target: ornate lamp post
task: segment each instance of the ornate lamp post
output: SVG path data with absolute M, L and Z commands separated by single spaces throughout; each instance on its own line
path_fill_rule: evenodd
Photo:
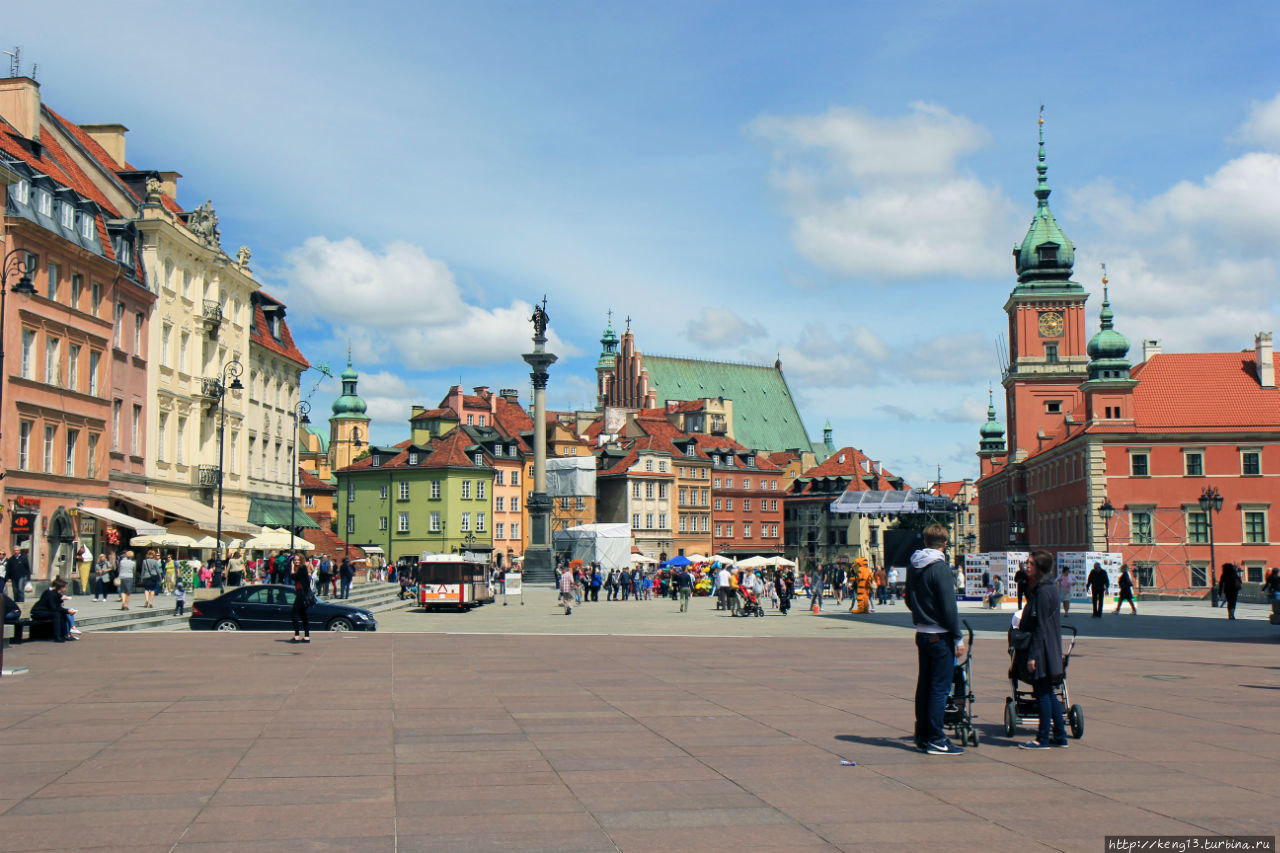
M 310 425 L 309 414 L 311 407 L 307 401 L 301 399 L 293 410 L 293 416 L 295 425 L 293 439 L 293 459 L 291 469 L 291 513 L 290 544 L 291 560 L 295 553 L 296 510 L 297 506 L 297 454 L 298 434 L 300 427 Z
M 531 319 L 534 327 L 534 351 L 521 356 L 531 368 L 531 377 L 534 393 L 534 487 L 526 502 L 530 527 L 530 544 L 525 554 L 524 571 L 529 578 L 540 580 L 553 580 L 553 562 L 549 524 L 552 502 L 546 494 L 546 414 L 545 395 L 549 367 L 557 361 L 557 356 L 546 351 L 546 330 L 549 323 L 545 295 L 542 304 L 535 306 Z
M 1208 486 L 1203 489 L 1198 501 L 1200 507 L 1207 517 L 1210 549 L 1210 559 L 1211 607 L 1218 607 L 1218 592 L 1216 576 L 1215 534 L 1214 515 L 1222 510 L 1224 500 L 1217 488 Z
M 8 280 L 12 271 L 20 274 L 12 289 L 15 294 L 32 295 L 36 292 L 30 276 L 35 271 L 35 263 L 25 256 L 26 249 L 14 249 L 5 254 L 0 272 L 0 435 L 3 430 L 3 392 L 8 379 L 4 371 L 3 328 L 5 304 Z M 3 670 L 3 642 L 0 640 L 0 670 Z M 0 457 L 0 477 L 4 472 L 3 461 Z
M 216 532 L 217 563 L 219 570 L 225 574 L 225 554 L 221 537 L 222 531 L 223 506 L 225 411 L 225 402 L 226 392 L 244 390 L 239 378 L 244 370 L 238 359 L 234 358 L 223 366 L 215 392 L 219 398 L 220 416 L 218 434 L 218 468 L 217 509 Z
M 1104 522 L 1104 530 L 1106 545 L 1106 551 L 1110 553 L 1110 523 L 1115 513 L 1115 507 L 1110 503 L 1109 498 L 1104 497 L 1104 501 L 1098 508 L 1098 513 Z

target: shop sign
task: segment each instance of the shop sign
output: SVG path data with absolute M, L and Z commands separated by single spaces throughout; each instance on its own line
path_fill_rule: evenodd
M 82 536 L 93 536 L 96 532 L 96 519 L 92 517 L 81 517 L 79 520 L 79 534 Z
M 42 505 L 40 499 L 31 497 L 21 496 L 15 497 L 15 505 L 22 507 L 38 508 Z
M 35 515 L 27 514 L 16 514 L 11 517 L 11 532 L 15 537 L 24 536 L 28 536 L 32 533 Z

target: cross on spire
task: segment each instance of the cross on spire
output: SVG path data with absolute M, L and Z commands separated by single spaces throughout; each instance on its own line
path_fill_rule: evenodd
M 629 332 L 632 318 L 628 315 L 626 318 L 626 331 Z

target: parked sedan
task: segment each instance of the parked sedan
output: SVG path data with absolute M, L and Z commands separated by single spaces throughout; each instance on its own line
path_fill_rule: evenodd
M 210 629 L 220 631 L 263 630 L 292 631 L 291 613 L 296 593 L 292 587 L 280 585 L 254 585 L 234 589 L 216 598 L 193 602 L 189 624 L 192 630 Z M 377 626 L 372 613 L 367 610 L 332 601 L 319 600 L 307 610 L 310 626 L 318 630 L 343 631 L 375 631 Z

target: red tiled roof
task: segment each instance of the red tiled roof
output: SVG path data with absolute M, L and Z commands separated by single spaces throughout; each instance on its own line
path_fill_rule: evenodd
M 850 479 L 849 490 L 893 490 L 894 484 L 889 480 L 895 476 L 882 466 L 880 475 L 875 475 L 869 457 L 855 448 L 847 447 L 835 451 L 824 463 L 807 471 L 800 480 L 804 483 L 797 490 L 801 492 L 808 491 L 813 479 L 827 477 L 841 477 Z M 906 488 L 906 483 L 901 483 L 902 487 Z M 862 467 L 865 460 L 866 468 Z
M 628 470 L 638 459 L 638 454 L 635 449 L 629 449 L 628 453 L 613 464 L 605 468 L 598 469 L 598 475 L 603 476 L 609 476 L 622 475 L 626 474 Z M 615 457 L 601 457 L 605 459 L 611 459 Z
M 475 467 L 471 455 L 467 453 L 467 448 L 473 444 L 473 438 L 460 427 L 452 430 L 443 437 L 432 441 L 432 453 L 423 462 L 421 467 L 426 468 L 461 467 Z M 485 452 L 486 457 L 491 455 Z
M 315 546 L 312 556 L 318 557 L 329 556 L 339 561 L 346 555 L 353 560 L 365 557 L 363 550 L 353 545 L 347 545 L 343 539 L 322 525 L 320 528 L 310 528 L 302 531 L 301 537 Z
M 1190 430 L 1227 431 L 1265 427 L 1280 428 L 1280 390 L 1262 388 L 1259 382 L 1255 354 L 1249 353 L 1163 353 L 1155 355 L 1132 370 L 1130 375 L 1139 382 L 1134 389 L 1135 430 L 1141 432 Z
M 309 471 L 300 467 L 298 470 L 298 485 L 300 490 L 307 491 L 336 491 L 336 486 L 332 485 L 317 477 Z
M 415 415 L 410 419 L 413 421 L 434 419 L 449 418 L 457 420 L 458 416 L 450 407 L 425 410 Z
M 964 480 L 957 481 L 944 481 L 936 484 L 935 488 L 937 494 L 941 495 L 953 500 L 957 498 L 964 485 Z
M 267 349 L 302 365 L 304 369 L 310 366 L 309 362 L 295 345 L 287 323 L 282 317 L 280 323 L 280 337 L 278 341 L 269 331 L 262 305 L 255 302 L 251 335 L 252 341 Z M 277 301 L 268 297 L 273 302 Z

